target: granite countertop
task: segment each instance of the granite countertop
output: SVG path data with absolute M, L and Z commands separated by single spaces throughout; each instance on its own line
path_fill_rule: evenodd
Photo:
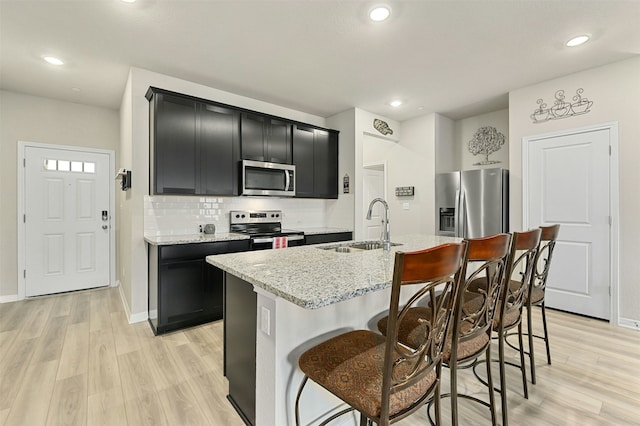
M 166 245 L 181 244 L 202 243 L 224 241 L 249 239 L 249 235 L 238 233 L 221 233 L 209 234 L 200 233 L 196 234 L 176 235 L 155 236 L 146 234 L 144 238 L 147 243 L 154 245 Z M 351 232 L 350 230 L 341 228 L 321 227 L 316 227 L 314 228 L 296 228 L 296 230 L 303 231 L 305 235 L 324 234 L 334 233 Z
M 345 253 L 322 249 L 323 247 L 334 248 L 348 243 L 333 243 L 310 246 L 291 247 L 286 249 L 257 251 L 206 256 L 207 262 L 250 283 L 259 288 L 307 309 L 315 309 L 389 287 L 391 283 L 395 251 L 413 251 L 462 240 L 456 238 L 428 235 L 394 236 L 391 241 L 402 244 L 391 248 L 391 252 L 385 252 L 381 249 L 356 251 Z
M 200 243 L 215 242 L 235 240 L 244 240 L 249 239 L 249 236 L 245 234 L 235 233 L 221 233 L 209 234 L 199 233 L 197 234 L 177 235 L 155 236 L 145 236 L 144 238 L 147 243 L 154 245 L 168 245 L 183 244 Z
M 305 228 L 293 227 L 284 227 L 288 229 L 291 228 L 299 231 L 303 231 L 307 235 L 327 234 L 336 233 L 352 232 L 351 230 L 344 228 L 322 227 Z

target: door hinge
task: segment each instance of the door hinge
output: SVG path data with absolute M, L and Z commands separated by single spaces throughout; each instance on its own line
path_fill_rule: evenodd
M 612 153 L 612 148 L 610 144 L 609 146 L 609 154 L 611 157 Z
M 26 167 L 26 158 L 23 158 L 23 167 Z
M 26 278 L 26 270 L 27 269 L 23 270 L 23 277 Z
M 612 216 L 610 216 L 608 217 L 609 221 L 609 225 L 611 228 L 612 224 Z
M 23 223 L 26 223 L 26 214 L 23 214 Z

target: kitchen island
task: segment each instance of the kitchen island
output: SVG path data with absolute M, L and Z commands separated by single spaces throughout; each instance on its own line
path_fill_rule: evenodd
M 413 235 L 392 238 L 393 242 L 398 244 L 387 253 L 381 249 L 338 252 L 334 248 L 348 243 L 330 244 L 208 256 L 207 262 L 225 271 L 225 374 L 229 381 L 229 399 L 247 424 L 259 425 L 295 425 L 294 411 L 295 397 L 303 376 L 297 366 L 298 357 L 307 349 L 333 336 L 354 329 L 375 329 L 375 324 L 388 308 L 395 250 L 414 251 L 460 240 L 447 237 Z M 341 402 L 319 387 L 311 384 L 306 387 L 301 402 L 301 424 L 315 423 L 317 418 L 337 411 Z

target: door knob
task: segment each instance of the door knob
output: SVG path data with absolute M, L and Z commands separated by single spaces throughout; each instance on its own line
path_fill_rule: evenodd
M 108 228 L 108 226 L 106 225 L 102 225 L 102 229 L 107 230 Z

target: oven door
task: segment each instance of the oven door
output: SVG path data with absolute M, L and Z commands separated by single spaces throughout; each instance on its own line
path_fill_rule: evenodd
M 295 165 L 243 160 L 242 165 L 242 195 L 279 196 L 295 196 Z
M 273 248 L 274 240 L 274 236 L 266 236 L 262 237 L 259 236 L 251 238 L 251 250 L 264 250 Z M 293 234 L 295 235 L 286 235 L 287 239 L 287 246 L 289 247 L 300 246 L 305 244 L 304 235 Z

